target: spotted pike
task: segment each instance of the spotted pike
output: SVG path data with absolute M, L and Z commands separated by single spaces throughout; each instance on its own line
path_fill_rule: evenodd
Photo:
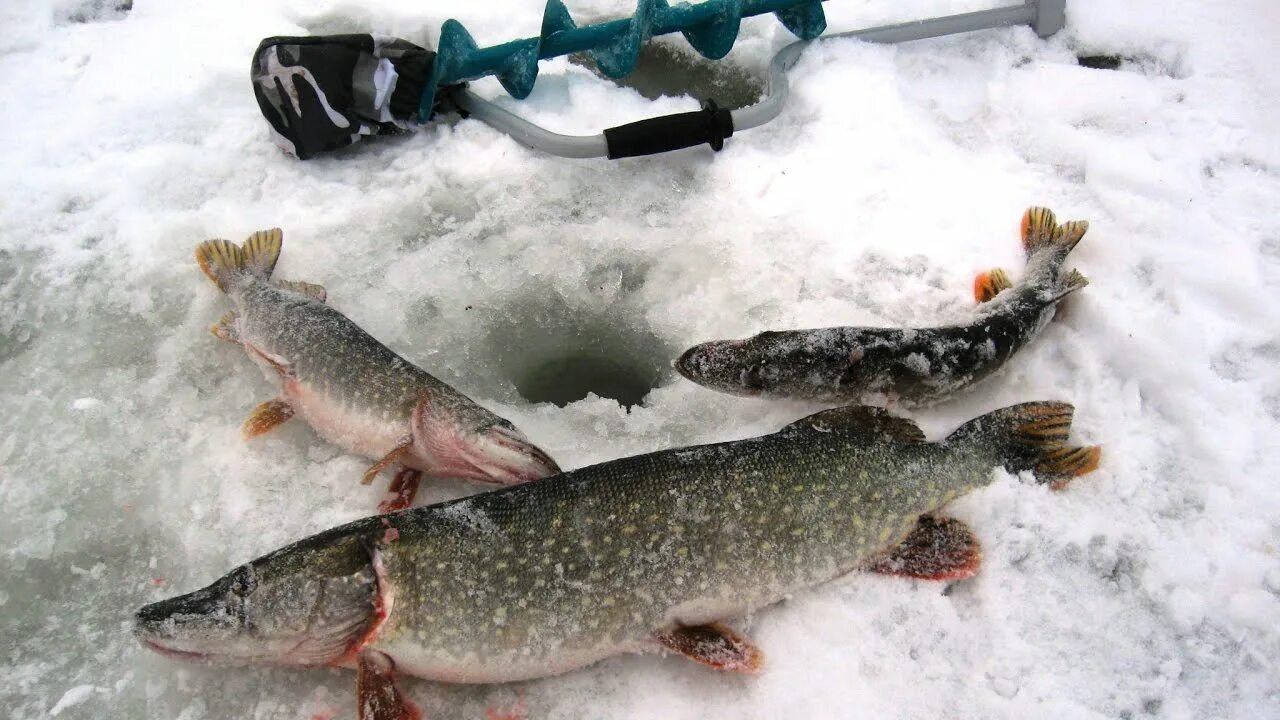
M 875 408 L 854 406 L 820 412 L 763 437 L 659 452 L 607 462 L 516 487 L 358 521 L 313 536 L 241 566 L 203 590 L 146 606 L 137 613 L 136 632 L 143 645 L 170 656 L 193 660 L 357 667 L 362 719 L 413 717 L 392 681 L 392 671 L 445 682 L 482 683 L 514 681 L 566 672 L 616 654 L 664 649 L 721 669 L 751 672 L 759 668 L 764 655 L 743 636 L 720 623 L 860 568 L 925 578 L 957 580 L 977 571 L 978 543 L 961 522 L 936 516 L 951 500 L 992 481 L 994 468 L 1034 472 L 1039 481 L 1060 484 L 1097 466 L 1101 449 L 1066 444 L 1074 409 L 1066 403 L 1040 402 L 1008 407 L 969 421 L 941 442 L 927 442 L 917 425 Z
M 961 324 L 922 328 L 835 327 L 816 329 L 763 332 L 746 340 L 717 340 L 696 345 L 681 355 L 673 365 L 684 377 L 715 390 L 738 395 L 778 397 L 854 403 L 879 394 L 908 406 L 935 403 L 995 373 L 1017 352 L 1031 342 L 1051 320 L 1061 299 L 1088 284 L 1086 278 L 1075 270 L 1063 271 L 1064 261 L 1086 231 L 1089 223 L 1077 220 L 1058 226 L 1053 213 L 1046 208 L 1029 208 L 1022 218 L 1022 240 L 1027 256 L 1026 270 L 1017 285 L 999 268 L 979 275 L 974 282 L 975 295 L 980 304 L 971 320 Z
M 281 230 L 273 229 L 252 234 L 241 247 L 224 240 L 211 240 L 198 245 L 195 258 L 208 277 L 235 302 L 236 308 L 211 329 L 217 337 L 239 345 L 280 387 L 279 397 L 256 406 L 242 428 L 246 439 L 268 432 L 296 415 L 306 421 L 320 436 L 350 452 L 378 460 L 364 475 L 366 485 L 382 470 L 396 464 L 402 466 L 391 485 L 392 496 L 379 507 L 385 511 L 409 506 L 422 476 L 463 478 L 504 485 L 524 482 L 560 472 L 553 460 L 506 420 L 489 411 L 384 346 L 342 314 L 327 305 L 325 289 L 312 283 L 270 280 L 283 242 Z

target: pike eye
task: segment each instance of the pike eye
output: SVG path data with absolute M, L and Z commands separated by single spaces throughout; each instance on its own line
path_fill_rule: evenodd
M 236 597 L 244 598 L 253 592 L 256 588 L 257 584 L 256 577 L 251 566 L 245 565 L 238 569 L 232 579 L 230 590 Z

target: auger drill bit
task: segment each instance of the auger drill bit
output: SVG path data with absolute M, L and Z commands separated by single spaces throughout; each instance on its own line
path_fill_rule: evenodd
M 531 92 L 538 74 L 538 61 L 572 53 L 586 52 L 605 75 L 618 80 L 633 71 L 642 45 L 651 37 L 680 31 L 693 48 L 707 58 L 718 59 L 726 55 L 735 43 L 742 18 L 773 12 L 790 32 L 807 41 L 817 37 L 827 28 L 821 2 L 813 0 L 709 0 L 696 4 L 669 5 L 666 0 L 638 0 L 635 16 L 578 27 L 561 0 L 547 0 L 539 36 L 479 49 L 461 22 L 451 19 L 443 24 L 434 63 L 422 93 L 419 109 L 419 122 L 426 122 L 433 110 L 437 89 L 491 75 L 495 76 L 510 95 L 521 100 Z

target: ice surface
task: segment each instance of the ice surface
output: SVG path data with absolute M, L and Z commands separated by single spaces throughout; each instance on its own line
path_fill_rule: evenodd
M 793 100 L 774 124 L 735 136 L 718 156 L 705 149 L 624 162 L 560 160 L 532 153 L 476 121 L 442 122 L 412 137 L 380 140 L 303 164 L 278 152 L 252 99 L 246 67 L 258 40 L 269 35 L 376 30 L 430 44 L 444 18 L 461 18 L 482 45 L 529 35 L 540 25 L 541 2 L 140 1 L 126 14 L 109 2 L 16 0 L 0 7 L 0 342 L 0 538 L 0 705 L 8 718 L 306 718 L 329 710 L 351 718 L 353 674 L 341 670 L 180 667 L 135 645 L 129 617 L 140 604 L 202 586 L 238 563 L 372 509 L 384 488 L 357 484 L 366 462 L 333 449 L 296 423 L 246 446 L 237 435 L 242 417 L 271 390 L 245 357 L 206 332 L 228 307 L 191 260 L 197 241 L 278 225 L 286 230 L 280 276 L 325 284 L 333 304 L 398 351 L 512 420 L 567 468 L 648 450 L 771 432 L 815 408 L 719 395 L 665 373 L 645 405 L 628 413 L 609 399 L 530 405 L 515 388 L 520 356 L 539 323 L 569 333 L 601 321 L 673 353 L 698 341 L 785 327 L 932 323 L 966 305 L 974 272 L 1022 265 L 1014 227 L 1024 206 L 1041 203 L 1093 225 L 1072 258 L 1092 283 L 1000 379 L 916 417 L 933 438 L 981 412 L 1028 399 L 1065 399 L 1077 404 L 1077 437 L 1106 445 L 1101 469 L 1058 494 L 1005 477 L 954 505 L 985 545 L 979 576 L 950 587 L 867 575 L 809 590 L 738 625 L 767 653 L 767 669 L 754 679 L 718 674 L 674 657 L 620 657 L 566 676 L 509 687 L 457 687 L 410 680 L 407 691 L 435 717 L 483 717 L 486 705 L 511 706 L 523 691 L 532 718 L 874 717 L 1255 718 L 1280 716 L 1280 86 L 1274 63 L 1280 16 L 1273 2 L 1070 0 L 1068 29 L 1046 42 L 1024 27 L 884 48 L 837 40 L 812 46 L 792 72 Z M 690 97 L 650 101 L 563 60 L 547 62 L 532 98 L 509 106 L 563 132 L 583 132 L 696 106 Z M 826 2 L 832 31 L 991 5 L 982 1 Z M 772 19 L 750 20 L 727 64 L 757 72 L 790 36 Z M 631 13 L 631 0 L 569 3 L 582 22 Z M 1077 55 L 1118 55 L 1117 71 L 1078 67 Z M 476 490 L 460 484 L 425 488 L 425 502 Z M 505 98 L 490 80 L 477 91 Z

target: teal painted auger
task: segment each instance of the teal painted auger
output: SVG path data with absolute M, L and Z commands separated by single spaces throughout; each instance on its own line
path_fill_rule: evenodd
M 266 38 L 260 43 L 250 67 L 255 96 L 281 147 L 302 160 L 343 148 L 367 136 L 425 126 L 434 111 L 455 111 L 486 123 L 526 145 L 561 157 L 617 159 L 662 153 L 705 144 L 717 152 L 734 133 L 761 126 L 779 115 L 790 93 L 786 72 L 796 63 L 804 49 L 827 28 L 822 5 L 819 0 L 705 0 L 697 4 L 668 5 L 669 0 L 638 0 L 635 16 L 578 28 L 561 0 L 547 0 L 540 36 L 480 49 L 461 23 L 451 19 L 442 24 L 438 48 L 434 51 L 397 38 L 364 34 Z M 603 73 L 617 80 L 633 71 L 642 45 L 652 36 L 681 31 L 695 50 L 712 60 L 725 56 L 737 40 L 741 18 L 774 12 L 789 31 L 802 38 L 777 50 L 768 66 L 767 91 L 758 103 L 739 108 L 722 108 L 709 97 L 699 110 L 638 120 L 591 135 L 564 135 L 542 128 L 466 88 L 468 80 L 493 75 L 514 98 L 528 97 L 538 77 L 538 60 L 587 51 Z M 1027 25 L 1044 39 L 1064 28 L 1066 0 L 1019 0 L 1015 4 L 828 35 L 875 43 L 899 43 L 987 29 Z
M 480 49 L 462 24 L 450 18 L 442 26 L 436 56 L 421 96 L 418 121 L 425 124 L 433 111 L 437 89 L 494 74 L 508 93 L 521 100 L 529 95 L 538 75 L 538 60 L 587 51 L 603 73 L 614 79 L 625 77 L 634 69 L 642 44 L 652 36 L 681 31 L 692 47 L 706 57 L 717 60 L 729 52 L 737 38 L 741 19 L 773 12 L 790 32 L 807 41 L 822 35 L 827 24 L 820 0 L 709 0 L 696 4 L 669 5 L 667 0 L 638 0 L 635 16 L 578 28 L 561 0 L 547 0 L 540 35 Z

